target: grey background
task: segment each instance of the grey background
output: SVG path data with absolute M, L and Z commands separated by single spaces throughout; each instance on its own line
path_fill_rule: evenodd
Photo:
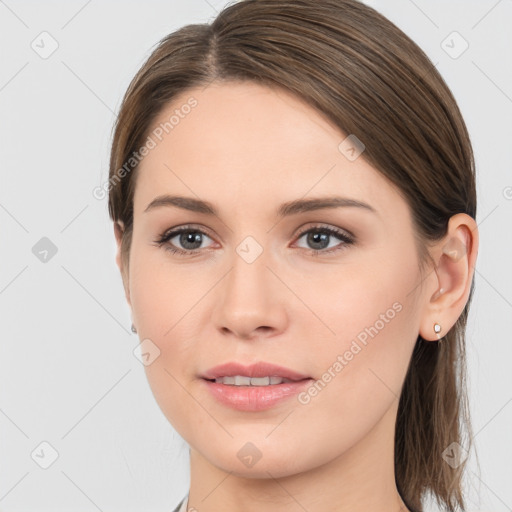
M 174 1 L 30 1 L 0 0 L 0 173 L 0 302 L 2 339 L 0 347 L 0 511 L 6 512 L 37 511 L 170 511 L 189 489 L 188 447 L 163 416 L 152 395 L 141 364 L 134 354 L 139 339 L 130 332 L 130 319 L 115 261 L 115 244 L 106 201 L 96 199 L 91 191 L 108 179 L 108 151 L 114 117 L 128 83 L 159 39 L 184 24 L 210 21 L 226 1 L 200 0 Z M 512 0 L 455 1 L 401 0 L 371 1 L 372 5 L 394 22 L 425 50 L 449 85 L 457 99 L 473 141 L 478 173 L 478 216 L 480 247 L 476 269 L 476 290 L 468 328 L 469 388 L 480 473 L 473 453 L 470 457 L 468 487 L 469 511 L 512 511 L 512 379 L 509 366 L 512 358 L 512 242 L 511 235 L 512 201 L 511 143 L 512 137 Z M 52 449 L 40 443 L 49 442 L 59 456 L 47 470 L 40 465 L 50 462 Z M 455 59 L 463 41 L 451 32 L 457 31 L 470 47 Z M 41 52 L 51 50 L 52 39 L 59 45 L 53 54 L 42 59 Z M 46 30 L 52 37 L 39 35 Z

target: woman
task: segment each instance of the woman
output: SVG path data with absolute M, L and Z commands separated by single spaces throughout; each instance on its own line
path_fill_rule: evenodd
M 471 432 L 464 385 L 464 339 L 478 247 L 474 161 L 468 133 L 452 93 L 424 53 L 404 33 L 376 11 L 354 0 L 244 0 L 226 7 L 211 24 L 188 25 L 164 38 L 132 81 L 122 103 L 112 143 L 109 186 L 109 208 L 118 247 L 117 258 L 133 320 L 132 330 L 139 335 L 147 377 L 162 412 L 190 447 L 190 490 L 175 510 L 369 511 L 420 511 L 429 492 L 446 511 L 465 507 L 461 482 L 468 446 L 463 431 Z

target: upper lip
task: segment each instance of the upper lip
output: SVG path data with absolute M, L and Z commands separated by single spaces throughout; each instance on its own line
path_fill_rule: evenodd
M 298 381 L 310 378 L 309 376 L 299 373 L 288 368 L 277 365 L 267 362 L 260 362 L 249 365 L 245 365 L 235 362 L 228 362 L 211 368 L 202 374 L 201 377 L 209 380 L 227 376 L 239 376 L 256 377 L 276 376 L 295 381 Z

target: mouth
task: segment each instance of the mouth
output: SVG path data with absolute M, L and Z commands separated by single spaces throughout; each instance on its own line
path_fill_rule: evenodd
M 213 382 L 226 385 L 247 387 L 262 386 L 268 386 L 279 385 L 284 383 L 299 382 L 303 380 L 309 380 L 309 378 L 297 380 L 293 380 L 278 376 L 250 377 L 239 375 L 234 376 L 230 376 L 218 377 L 214 379 L 204 379 L 209 382 Z
M 311 376 L 301 373 L 286 367 L 267 362 L 260 362 L 249 365 L 244 365 L 237 362 L 227 362 L 209 369 L 199 377 L 211 381 L 217 381 L 217 379 L 224 379 L 218 382 L 229 385 L 270 385 L 291 382 L 295 382 L 311 378 Z
M 311 377 L 297 372 L 287 368 L 269 363 L 262 362 L 248 366 L 233 362 L 212 368 L 200 376 L 211 396 L 219 403 L 230 408 L 247 412 L 256 412 L 266 410 L 283 403 L 307 388 L 315 380 Z

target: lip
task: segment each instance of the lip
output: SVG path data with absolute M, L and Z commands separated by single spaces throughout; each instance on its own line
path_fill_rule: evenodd
M 224 405 L 237 410 L 249 412 L 255 412 L 269 409 L 301 392 L 312 382 L 313 378 L 284 367 L 265 362 L 261 362 L 247 366 L 234 362 L 230 362 L 212 368 L 201 375 L 204 384 L 215 399 Z M 279 384 L 264 386 L 241 386 L 227 385 L 208 380 L 226 376 L 235 376 L 238 375 L 253 377 L 277 376 L 294 381 Z
M 228 362 L 209 369 L 200 376 L 204 379 L 212 380 L 220 377 L 237 375 L 258 378 L 256 377 L 276 376 L 288 379 L 294 381 L 301 381 L 305 379 L 310 379 L 311 377 L 307 375 L 299 373 L 288 368 L 267 362 L 260 362 L 249 365 L 245 365 L 235 362 Z

